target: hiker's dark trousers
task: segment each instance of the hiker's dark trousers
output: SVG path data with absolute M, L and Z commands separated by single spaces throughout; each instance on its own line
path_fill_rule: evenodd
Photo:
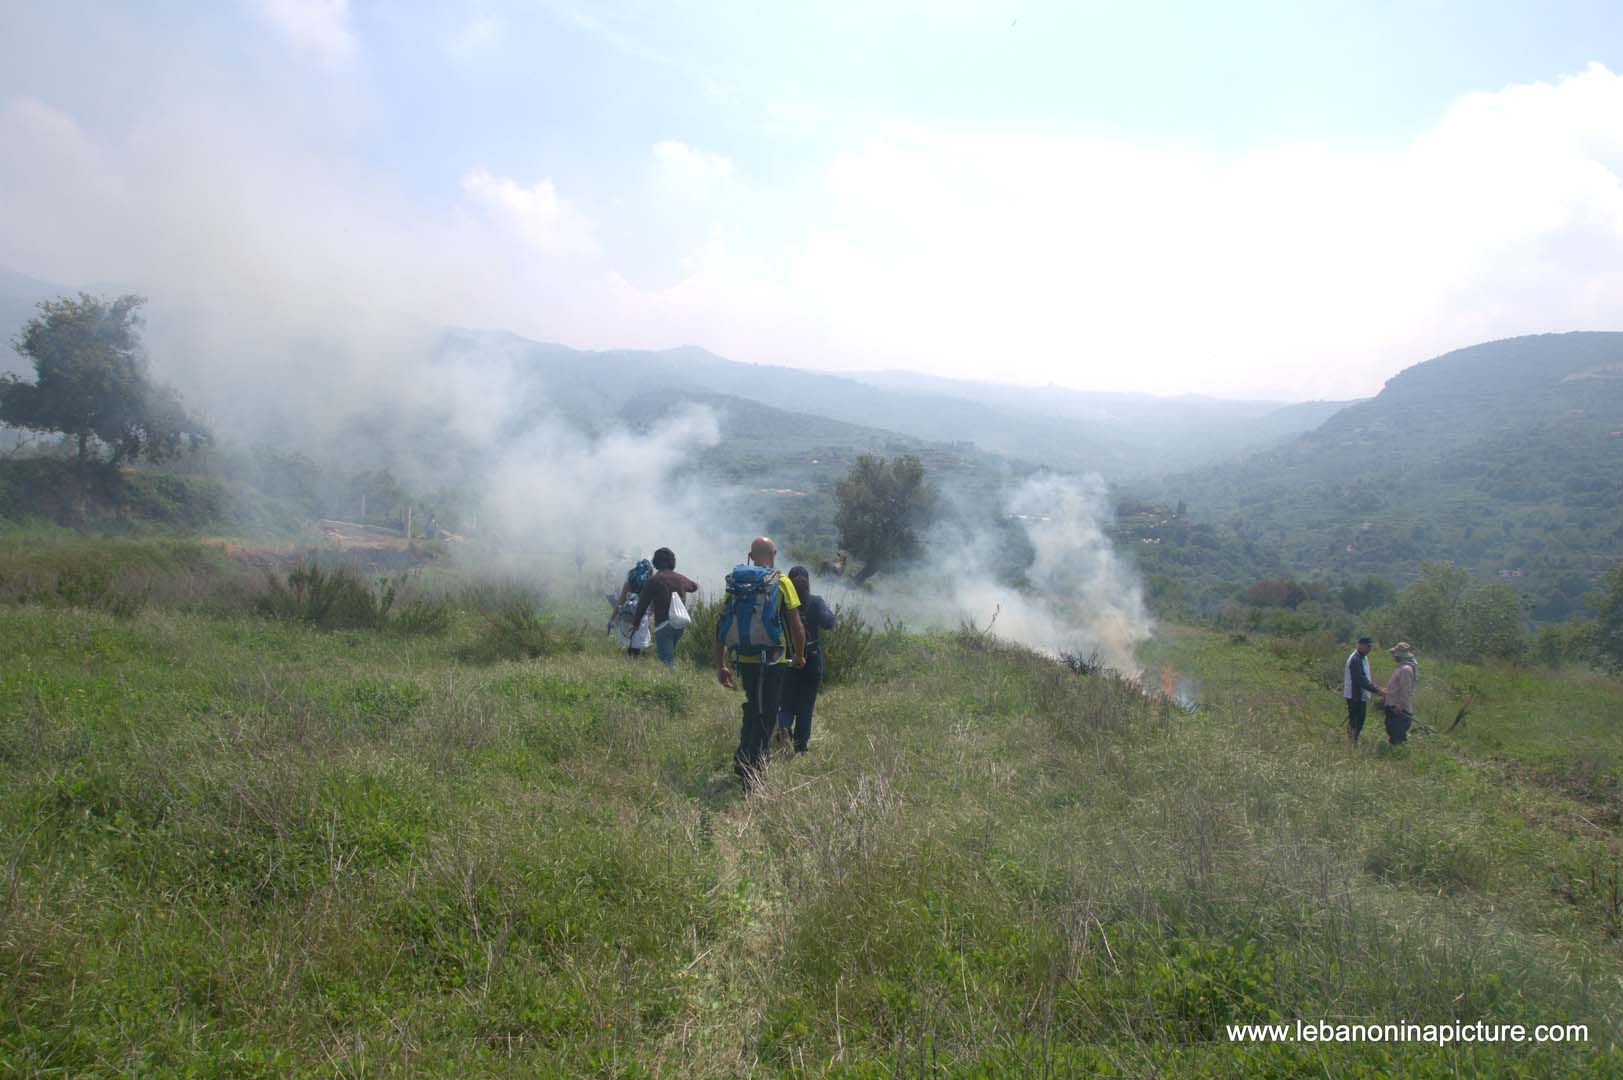
M 744 687 L 745 695 L 739 745 L 735 753 L 735 767 L 745 776 L 746 784 L 750 782 L 750 772 L 758 774 L 766 768 L 770 741 L 780 707 L 784 676 L 789 667 L 783 664 L 741 663 L 737 665 L 737 674 Z
M 1347 724 L 1350 742 L 1357 743 L 1366 719 L 1367 711 L 1367 701 L 1360 697 L 1346 699 L 1347 713 Z
M 1389 740 L 1392 745 L 1398 745 L 1406 742 L 1407 736 L 1414 719 L 1410 713 L 1391 708 L 1385 708 L 1385 725 Z
M 790 730 L 795 751 L 806 751 L 812 730 L 812 717 L 824 672 L 823 659 L 820 651 L 809 652 L 805 666 L 797 671 L 791 671 L 785 680 L 779 717 L 779 725 Z

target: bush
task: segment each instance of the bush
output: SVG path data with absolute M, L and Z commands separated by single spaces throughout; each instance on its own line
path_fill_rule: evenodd
M 369 583 L 356 568 L 342 565 L 328 570 L 315 561 L 298 563 L 282 580 L 271 574 L 265 590 L 253 599 L 256 612 L 271 618 L 299 622 L 327 630 L 350 629 L 390 630 L 402 634 L 440 635 L 449 628 L 450 614 L 443 602 L 414 597 L 396 609 L 396 603 L 405 580 L 403 576 Z
M 695 598 L 685 602 L 692 620 L 678 645 L 694 666 L 700 670 L 709 671 L 714 667 L 713 651 L 722 603 L 720 599 L 707 601 Z
M 581 652 L 585 647 L 585 631 L 561 626 L 544 618 L 535 602 L 528 598 L 510 595 L 492 606 L 483 608 L 479 612 L 484 625 L 479 639 L 459 652 L 460 658 L 475 662 L 493 662 L 505 660 L 538 659 L 551 656 Z
M 1424 563 L 1419 578 L 1400 593 L 1394 603 L 1371 611 L 1366 618 L 1373 634 L 1388 644 L 1402 639 L 1440 655 L 1513 659 L 1525 654 L 1527 643 L 1521 600 L 1516 591 L 1500 582 L 1475 580 L 1468 572 L 1449 563 Z
M 1553 667 L 1577 664 L 1587 664 L 1595 661 L 1594 636 L 1594 623 L 1588 619 L 1573 618 L 1561 623 L 1542 627 L 1536 634 L 1531 649 L 1533 658 L 1540 663 Z
M 260 613 L 272 618 L 301 622 L 324 629 L 382 629 L 395 599 L 395 586 L 384 581 L 375 592 L 355 568 L 342 566 L 327 571 L 315 562 L 300 563 L 282 581 L 274 574 L 269 577 L 266 591 L 256 598 L 255 607 Z
M 450 613 L 445 603 L 419 598 L 408 601 L 402 605 L 390 624 L 390 629 L 399 634 L 413 636 L 443 636 L 450 627 Z
M 872 673 L 884 640 L 866 620 L 858 609 L 838 603 L 834 609 L 835 623 L 832 629 L 822 631 L 819 639 L 824 658 L 824 684 L 831 685 L 862 682 Z M 886 638 L 892 628 L 887 627 Z
M 1340 597 L 1343 608 L 1350 614 L 1359 614 L 1373 607 L 1388 603 L 1396 597 L 1396 589 L 1392 584 L 1384 579 L 1372 576 L 1344 585 L 1340 591 Z

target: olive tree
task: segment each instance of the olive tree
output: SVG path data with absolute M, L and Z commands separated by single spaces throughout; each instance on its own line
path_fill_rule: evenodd
M 936 494 L 925 480 L 923 465 L 917 457 L 909 455 L 890 460 L 862 454 L 836 488 L 838 507 L 836 518 L 841 547 L 862 561 L 862 568 L 854 580 L 859 584 L 875 573 L 916 558 L 922 550 L 922 534 L 935 514 Z
M 82 293 L 77 297 L 42 302 L 13 345 L 33 366 L 36 378 L 30 383 L 12 374 L 0 378 L 0 423 L 27 430 L 61 433 L 75 439 L 79 467 L 100 459 L 99 448 L 105 448 L 108 462 L 116 465 L 140 456 L 159 461 L 208 439 L 207 429 L 184 410 L 177 392 L 151 381 L 141 335 L 141 296 L 125 295 L 111 300 Z

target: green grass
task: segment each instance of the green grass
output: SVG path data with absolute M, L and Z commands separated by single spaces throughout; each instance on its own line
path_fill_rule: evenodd
M 824 692 L 811 754 L 773 763 L 763 795 L 742 800 L 729 768 L 740 703 L 705 671 L 629 659 L 593 633 L 531 660 L 480 654 L 490 624 L 465 609 L 439 637 L 342 630 L 153 604 L 124 615 L 52 602 L 16 602 L 0 613 L 0 1072 L 27 1075 L 999 1076 L 1011 1075 L 1623 1075 L 1618 825 L 1561 771 L 1587 755 L 1615 777 L 1617 682 L 1424 663 L 1420 718 L 1434 720 L 1468 681 L 1480 688 L 1476 709 L 1454 736 L 1418 737 L 1407 751 L 1348 750 L 1339 734 L 1338 646 L 1173 631 L 1152 647 L 1152 683 L 1165 662 L 1201 682 L 1202 709 L 1190 715 L 1120 679 L 1079 676 L 1022 650 L 968 635 L 878 634 L 871 669 Z M 1223 1025 L 1274 1018 L 1588 1023 L 1591 1041 L 1579 1047 L 1230 1045 Z M 538 618 L 566 635 L 579 618 L 543 608 Z
M 1431 747 L 1485 765 L 1496 764 L 1507 771 L 1531 773 L 1600 806 L 1618 826 L 1618 797 L 1623 791 L 1623 681 L 1580 669 L 1557 670 L 1508 662 L 1487 664 L 1421 657 L 1416 718 L 1445 735 Z M 1324 635 L 1290 640 L 1234 637 L 1226 633 L 1179 628 L 1162 636 L 1145 654 L 1156 680 L 1163 664 L 1198 681 L 1208 702 L 1227 705 L 1262 695 L 1292 703 L 1306 716 L 1317 716 L 1328 729 L 1344 724 L 1340 667 L 1351 648 Z M 1385 683 L 1392 662 L 1378 650 L 1370 659 L 1375 682 Z M 1373 705 L 1367 734 L 1379 734 L 1381 719 Z M 1467 713 L 1456 727 L 1454 721 L 1463 707 Z

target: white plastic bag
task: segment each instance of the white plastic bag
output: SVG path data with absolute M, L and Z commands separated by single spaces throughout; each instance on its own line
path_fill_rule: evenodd
M 673 590 L 670 595 L 668 617 L 665 624 L 676 630 L 682 630 L 688 627 L 692 620 L 683 600 L 680 592 Z

